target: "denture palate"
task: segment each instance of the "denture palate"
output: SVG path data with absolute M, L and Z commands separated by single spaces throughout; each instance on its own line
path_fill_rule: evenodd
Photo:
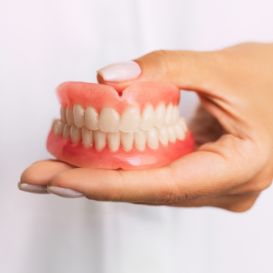
M 183 118 L 179 116 L 179 107 L 170 103 L 166 105 L 162 102 L 155 107 L 148 103 L 141 111 L 139 107 L 129 106 L 120 114 L 116 109 L 109 107 L 102 108 L 99 112 L 92 106 L 85 108 L 78 104 L 71 107 L 61 107 L 61 118 L 53 122 L 53 131 L 55 135 L 67 139 L 71 139 L 72 143 L 78 144 L 81 143 L 86 148 L 94 147 L 97 151 L 101 151 L 107 146 L 111 152 L 117 152 L 121 147 L 124 151 L 128 152 L 135 148 L 140 151 L 144 151 L 148 147 L 154 150 L 158 149 L 160 144 L 167 147 L 169 143 L 174 143 L 178 140 L 182 140 L 186 137 L 187 128 Z

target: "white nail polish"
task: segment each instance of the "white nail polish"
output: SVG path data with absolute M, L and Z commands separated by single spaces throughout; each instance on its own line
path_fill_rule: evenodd
M 18 186 L 19 189 L 23 191 L 34 193 L 48 193 L 47 190 L 46 186 L 40 185 L 36 185 L 25 183 L 19 183 Z
M 67 188 L 60 187 L 56 186 L 48 186 L 47 189 L 48 192 L 51 193 L 55 194 L 62 197 L 73 198 L 83 197 L 84 195 L 81 193 L 77 191 Z
M 131 80 L 137 78 L 141 73 L 141 69 L 137 62 L 131 61 L 127 62 L 125 62 L 113 64 L 105 67 L 99 70 L 98 69 L 98 74 L 106 81 L 122 81 Z

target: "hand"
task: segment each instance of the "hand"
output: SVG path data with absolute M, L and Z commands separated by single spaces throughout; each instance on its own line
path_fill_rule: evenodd
M 45 192 L 47 187 L 50 192 L 66 196 L 83 196 L 96 200 L 119 201 L 155 205 L 166 205 L 183 207 L 202 206 L 213 206 L 222 208 L 232 211 L 245 211 L 251 207 L 261 192 L 271 184 L 273 176 L 273 67 L 273 44 L 243 44 L 234 47 L 212 52 L 164 51 L 156 51 L 142 57 L 133 62 L 127 64 L 126 74 L 120 72 L 120 65 L 113 65 L 99 71 L 98 78 L 100 82 L 106 82 L 113 85 L 117 88 L 121 88 L 133 81 L 150 80 L 173 83 L 182 89 L 191 90 L 197 92 L 202 106 L 191 124 L 192 129 L 199 145 L 197 151 L 182 158 L 163 168 L 139 171 L 118 171 L 78 168 L 74 168 L 64 163 L 56 161 L 41 161 L 34 164 L 24 171 L 21 178 L 20 188 L 27 190 L 39 192 Z

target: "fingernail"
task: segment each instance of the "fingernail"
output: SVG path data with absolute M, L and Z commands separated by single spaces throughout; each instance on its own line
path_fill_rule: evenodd
M 131 80 L 137 78 L 141 73 L 141 69 L 137 62 L 131 61 L 127 62 L 123 62 L 110 65 L 98 70 L 98 74 L 106 81 L 122 81 Z
M 51 193 L 55 194 L 62 197 L 73 198 L 77 198 L 85 196 L 81 193 L 77 191 L 67 188 L 60 187 L 56 186 L 48 186 L 47 189 L 48 192 Z
M 23 191 L 34 193 L 48 193 L 47 191 L 47 187 L 42 185 L 36 185 L 25 183 L 19 183 L 18 186 L 19 189 Z

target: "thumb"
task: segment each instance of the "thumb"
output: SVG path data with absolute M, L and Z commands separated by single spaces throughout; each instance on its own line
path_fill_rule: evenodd
M 217 56 L 216 52 L 205 52 L 183 51 L 170 51 L 160 50 L 152 52 L 133 61 L 118 63 L 110 65 L 98 70 L 97 74 L 97 78 L 100 83 L 107 83 L 119 90 L 123 89 L 135 81 L 154 81 L 171 83 L 182 89 L 198 91 L 200 92 L 213 89 L 213 81 L 217 72 Z

